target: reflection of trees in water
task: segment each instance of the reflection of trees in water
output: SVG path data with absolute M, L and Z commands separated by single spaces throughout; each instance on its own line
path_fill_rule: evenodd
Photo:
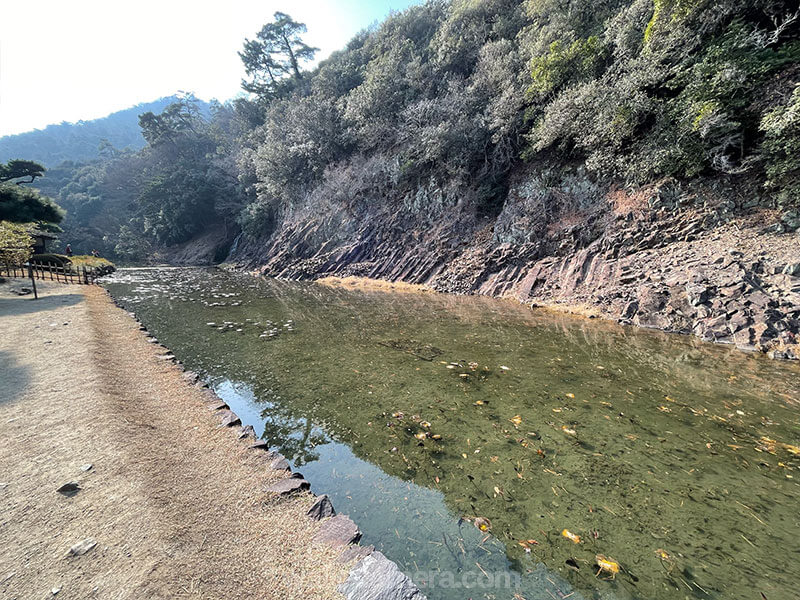
M 314 427 L 312 420 L 303 416 L 295 416 L 292 409 L 288 405 L 269 406 L 261 411 L 261 415 L 264 420 L 264 433 L 262 438 L 271 444 L 280 447 L 281 452 L 297 466 L 301 466 L 319 459 L 319 454 L 313 449 L 329 441 L 322 431 Z

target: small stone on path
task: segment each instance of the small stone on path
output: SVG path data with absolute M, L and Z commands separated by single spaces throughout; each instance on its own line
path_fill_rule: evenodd
M 81 556 L 92 550 L 98 543 L 92 538 L 87 538 L 72 546 L 69 550 L 68 555 L 71 556 Z
M 81 489 L 79 483 L 73 481 L 64 484 L 58 488 L 56 491 L 66 496 L 74 496 Z
M 92 463 L 88 463 L 83 465 L 79 468 L 83 471 L 86 472 L 92 469 L 93 468 L 93 464 Z

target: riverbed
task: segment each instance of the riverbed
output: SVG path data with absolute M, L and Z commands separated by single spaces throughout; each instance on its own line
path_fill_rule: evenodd
M 106 284 L 111 293 L 190 369 L 199 373 L 242 419 L 279 450 L 312 484 L 312 492 L 329 494 L 338 512 L 350 515 L 364 532 L 362 543 L 373 545 L 411 576 L 429 598 L 562 598 L 655 599 L 793 597 L 800 579 L 800 367 L 679 336 L 622 327 L 611 323 L 532 310 L 513 302 L 485 298 L 346 289 L 258 278 L 213 269 L 157 268 L 121 270 Z

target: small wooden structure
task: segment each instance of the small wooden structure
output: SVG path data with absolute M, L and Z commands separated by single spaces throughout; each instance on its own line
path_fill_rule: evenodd
M 33 242 L 32 246 L 33 254 L 43 254 L 47 253 L 47 244 L 48 240 L 55 240 L 59 238 L 55 235 L 41 230 L 33 230 L 30 235 L 31 235 Z

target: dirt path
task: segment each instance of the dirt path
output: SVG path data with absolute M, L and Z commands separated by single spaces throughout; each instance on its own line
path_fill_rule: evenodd
M 305 518 L 309 495 L 278 502 L 262 489 L 280 476 L 265 467 L 264 453 L 251 449 L 229 429 L 220 429 L 205 404 L 202 389 L 186 384 L 178 367 L 157 358 L 155 346 L 146 342 L 133 318 L 113 305 L 102 289 L 44 284 L 40 301 L 0 293 L 0 597 L 26 599 L 54 597 L 63 598 L 336 598 L 336 584 L 346 579 L 346 567 L 334 562 L 335 551 L 310 541 L 318 525 Z M 66 557 L 71 545 L 92 537 L 98 544 L 84 556 Z M 60 485 L 76 480 L 82 489 L 72 498 L 55 492 Z

